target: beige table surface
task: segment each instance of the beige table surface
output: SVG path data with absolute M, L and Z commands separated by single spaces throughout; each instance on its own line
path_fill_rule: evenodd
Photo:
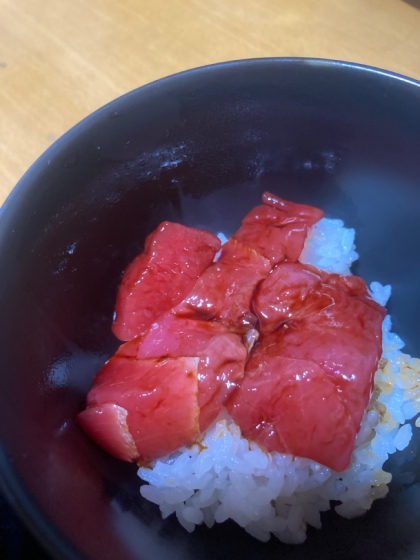
M 33 161 L 57 138 L 78 121 L 103 104 L 136 87 L 169 74 L 200 65 L 233 59 L 268 56 L 306 56 L 341 59 L 382 67 L 420 79 L 420 11 L 413 6 L 418 0 L 411 0 L 411 4 L 398 0 L 0 0 L 0 204 Z

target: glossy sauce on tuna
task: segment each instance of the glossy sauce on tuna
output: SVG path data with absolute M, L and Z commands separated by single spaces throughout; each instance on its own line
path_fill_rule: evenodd
M 148 237 L 145 250 L 127 269 L 117 297 L 117 316 L 113 329 L 126 342 L 98 373 L 87 399 L 87 407 L 78 417 L 80 424 L 95 441 L 116 457 L 131 461 L 153 460 L 190 443 L 213 422 L 222 408 L 226 407 L 244 435 L 268 451 L 277 451 L 313 459 L 340 472 L 348 466 L 358 430 L 373 387 L 373 377 L 381 352 L 381 325 L 386 311 L 370 298 L 364 281 L 358 277 L 329 274 L 297 262 L 309 229 L 325 215 L 319 209 L 285 201 L 270 193 L 264 193 L 262 205 L 252 209 L 244 219 L 240 228 L 223 247 L 219 259 L 212 262 L 220 243 L 212 234 L 166 222 Z
M 284 263 L 275 269 L 258 287 L 254 300 L 254 310 L 259 320 L 260 341 L 246 367 L 243 382 L 228 404 L 228 410 L 235 422 L 239 424 L 245 436 L 255 441 L 268 451 L 279 451 L 313 459 L 338 471 L 344 470 L 348 466 L 358 431 L 373 388 L 373 378 L 381 353 L 381 331 L 385 310 L 371 299 L 363 281 L 356 277 L 343 277 L 325 273 L 299 263 Z

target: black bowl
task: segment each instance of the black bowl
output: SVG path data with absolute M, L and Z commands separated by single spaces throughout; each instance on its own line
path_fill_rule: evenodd
M 360 259 L 356 272 L 369 281 L 374 279 L 394 285 L 391 307 L 395 330 L 407 341 L 407 352 L 420 355 L 420 293 L 420 84 L 403 77 L 367 67 L 331 61 L 295 59 L 264 59 L 228 63 L 189 71 L 152 83 L 120 98 L 91 115 L 54 144 L 28 171 L 2 208 L 0 224 L 0 367 L 1 489 L 47 550 L 58 558 L 107 560 L 226 559 L 257 559 L 394 560 L 420 557 L 420 473 L 419 436 L 388 464 L 394 475 L 389 497 L 376 503 L 365 517 L 350 521 L 325 513 L 322 531 L 310 531 L 306 544 L 290 547 L 273 540 L 263 545 L 229 522 L 210 530 L 200 526 L 191 536 L 172 518 L 162 521 L 157 506 L 140 499 L 136 467 L 111 459 L 86 437 L 74 422 L 96 371 L 118 346 L 110 330 L 116 291 L 124 267 L 141 249 L 145 236 L 164 219 L 232 234 L 245 212 L 258 202 L 262 191 L 270 190 L 287 199 L 316 205 L 355 228 Z

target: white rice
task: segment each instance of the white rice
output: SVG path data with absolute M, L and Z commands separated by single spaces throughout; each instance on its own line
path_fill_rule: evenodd
M 402 353 L 403 341 L 391 331 L 391 320 L 388 315 L 383 322 L 383 353 L 379 368 L 375 375 L 375 389 L 358 434 L 351 464 L 344 472 L 338 473 L 311 460 L 278 453 L 265 453 L 255 444 L 242 437 L 239 428 L 224 411 L 209 429 L 201 435 L 199 444 L 178 451 L 153 463 L 152 468 L 140 468 L 137 475 L 150 485 L 142 485 L 140 491 L 143 497 L 158 505 L 164 519 L 174 512 L 182 526 L 191 533 L 198 524 L 203 523 L 209 527 L 231 518 L 253 536 L 267 542 L 272 534 L 285 543 L 300 543 L 305 540 L 307 525 L 321 529 L 321 512 L 329 510 L 331 500 L 342 502 L 334 510 L 341 516 L 351 518 L 364 514 L 375 500 L 386 496 L 392 476 L 381 468 L 389 455 L 406 447 L 411 439 L 412 427 L 405 422 L 420 413 L 420 360 Z M 357 259 L 354 243 L 354 230 L 345 229 L 341 221 L 324 219 L 312 228 L 299 260 L 330 272 L 349 274 L 351 263 Z M 391 293 L 391 287 L 374 282 L 370 287 L 371 297 L 384 306 Z M 419 417 L 415 425 L 420 427 Z
M 359 258 L 356 252 L 354 242 L 356 230 L 344 227 L 344 223 L 338 219 L 333 219 L 323 218 L 316 224 L 312 228 L 305 242 L 303 250 L 299 259 L 301 263 L 313 265 L 319 269 L 331 273 L 335 273 L 347 275 L 351 274 L 350 268 L 353 262 Z

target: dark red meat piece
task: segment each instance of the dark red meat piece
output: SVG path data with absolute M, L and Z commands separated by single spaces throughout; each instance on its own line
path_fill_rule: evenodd
M 355 435 L 355 425 L 339 393 L 333 379 L 326 376 L 324 370 L 312 361 L 299 360 L 270 355 L 256 351 L 247 366 L 244 381 L 229 403 L 228 410 L 235 421 L 241 428 L 243 435 L 249 439 L 256 442 L 265 450 L 281 452 L 312 459 L 339 471 L 347 467 L 353 450 Z
M 365 283 L 358 277 L 343 277 L 318 271 L 305 265 L 284 263 L 276 268 L 267 279 L 260 283 L 254 302 L 254 310 L 259 319 L 263 338 L 247 367 L 242 385 L 229 404 L 233 418 L 242 428 L 246 437 L 257 437 L 257 441 L 265 445 L 280 445 L 280 447 L 266 447 L 270 450 L 289 452 L 319 461 L 322 453 L 324 464 L 339 471 L 348 466 L 355 439 L 373 387 L 373 377 L 381 352 L 382 326 L 385 310 L 369 297 Z M 292 434 L 298 418 L 316 418 L 316 426 L 308 428 L 311 438 L 306 439 L 307 447 L 302 449 L 302 438 L 285 438 L 284 433 Z M 249 418 L 252 409 L 254 415 L 266 417 L 264 429 L 260 428 L 261 438 L 251 430 Z M 305 408 L 305 414 L 284 414 L 285 399 Z M 321 422 L 320 413 L 326 414 L 326 419 Z M 271 401 L 266 400 L 271 387 Z M 256 383 L 265 389 L 255 389 Z M 320 389 L 324 382 L 325 395 Z M 286 366 L 284 370 L 276 366 Z M 330 438 L 332 443 L 326 446 Z
M 316 208 L 286 201 L 266 191 L 263 195 L 263 205 L 255 207 L 243 220 L 240 229 L 234 234 L 233 238 L 250 247 L 268 259 L 273 265 L 283 261 L 296 262 L 300 256 L 309 229 L 324 216 L 324 212 Z
M 199 422 L 200 426 L 200 431 L 204 431 L 214 420 L 229 397 L 236 388 L 243 376 L 247 352 L 239 335 L 230 332 L 220 324 L 213 322 L 200 321 L 179 317 L 169 313 L 153 325 L 146 334 L 122 345 L 117 352 L 116 356 L 138 359 L 158 358 L 164 356 L 175 358 L 181 356 L 195 356 L 199 357 L 198 370 L 198 403 L 200 410 Z
M 169 222 L 164 222 L 146 238 L 144 252 L 134 259 L 125 272 L 118 292 L 116 304 L 116 315 L 113 326 L 113 333 L 121 340 L 129 340 L 142 333 L 161 315 L 183 300 L 192 288 L 200 275 L 213 260 L 216 253 L 220 248 L 220 240 L 212 234 L 205 231 Z
M 285 263 L 274 268 L 270 275 L 258 286 L 253 302 L 253 308 L 259 320 L 259 330 L 264 334 L 269 334 L 279 326 L 293 319 L 295 321 L 326 308 L 331 302 L 331 296 L 323 293 L 321 277 L 319 271 L 303 266 L 298 263 Z
M 127 425 L 127 410 L 113 403 L 107 403 L 87 408 L 77 416 L 77 420 L 86 433 L 106 451 L 113 456 L 119 459 L 130 462 L 135 461 L 139 458 L 139 454 L 136 445 Z
M 78 415 L 78 421 L 88 434 L 100 445 L 120 459 L 137 461 L 141 460 L 148 461 L 161 457 L 174 451 L 183 445 L 193 442 L 199 433 L 198 380 L 198 357 L 184 357 L 172 359 L 146 360 L 128 359 L 124 357 L 113 357 L 104 365 L 95 378 L 93 387 L 87 397 L 87 408 Z
M 191 291 L 181 304 L 174 308 L 174 313 L 181 316 L 206 320 L 216 320 L 230 328 L 238 330 L 246 330 L 255 324 L 255 317 L 250 308 L 254 291 L 258 283 L 267 276 L 271 268 L 270 262 L 250 248 L 237 241 L 230 240 L 222 246 L 222 252 L 219 260 L 208 267 L 200 277 Z

